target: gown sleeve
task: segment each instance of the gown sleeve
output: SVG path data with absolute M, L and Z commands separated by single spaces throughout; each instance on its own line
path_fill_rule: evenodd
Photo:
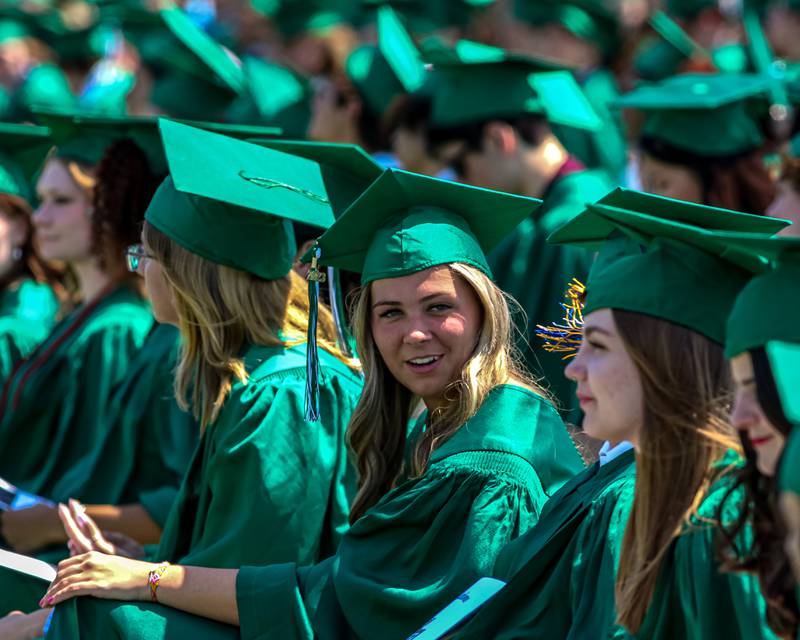
M 511 454 L 487 451 L 459 453 L 437 462 L 422 476 L 401 484 L 353 525 L 334 558 L 316 567 L 300 568 L 292 564 L 263 567 L 245 567 L 238 573 L 237 592 L 242 639 L 376 637 L 405 638 L 480 577 L 490 575 L 497 555 L 504 545 L 535 524 L 546 497 L 529 463 Z

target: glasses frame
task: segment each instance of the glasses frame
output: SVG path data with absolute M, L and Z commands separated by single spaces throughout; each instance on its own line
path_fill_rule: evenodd
M 125 252 L 126 265 L 129 272 L 133 273 L 137 273 L 142 265 L 142 261 L 152 259 L 154 256 L 146 251 L 142 244 L 136 244 L 128 246 Z

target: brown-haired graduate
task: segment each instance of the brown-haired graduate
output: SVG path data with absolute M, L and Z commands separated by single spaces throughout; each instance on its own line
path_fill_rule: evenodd
M 513 359 L 510 312 L 505 297 L 490 279 L 485 253 L 537 206 L 537 201 L 395 170 L 386 170 L 319 240 L 316 274 L 320 263 L 362 273 L 362 288 L 352 324 L 365 375 L 364 392 L 347 429 L 359 474 L 359 490 L 350 513 L 351 526 L 331 559 L 315 564 L 293 562 L 215 571 L 194 566 L 164 566 L 94 554 L 79 556 L 62 564 L 45 602 L 56 607 L 49 638 L 84 637 L 202 637 L 224 628 L 210 619 L 231 624 L 228 637 L 405 637 L 478 578 L 490 572 L 499 550 L 534 524 L 547 498 L 583 467 L 579 455 L 553 406 Z M 63 602 L 75 595 L 89 595 L 127 600 L 157 600 L 160 604 L 124 603 L 87 598 Z M 144 612 L 151 624 L 146 631 L 128 623 L 132 611 Z M 410 431 L 407 424 L 420 399 L 426 409 Z
M 141 346 L 152 325 L 152 316 L 135 277 L 127 272 L 123 251 L 136 238 L 148 193 L 146 183 L 152 177 L 148 160 L 141 150 L 112 158 L 106 154 L 117 136 L 74 135 L 61 138 L 53 131 L 57 146 L 44 165 L 36 186 L 39 205 L 32 218 L 41 257 L 65 264 L 73 286 L 71 299 L 62 305 L 62 317 L 42 343 L 27 358 L 18 362 L 0 394 L 0 477 L 31 493 L 45 493 L 88 451 L 105 426 L 104 415 L 109 408 L 117 385 L 124 380 L 132 358 Z M 117 193 L 115 179 L 121 175 L 142 188 Z
M 613 102 L 618 108 L 644 111 L 644 121 L 638 136 L 639 156 L 639 176 L 642 189 L 651 193 L 704 204 L 763 215 L 774 198 L 775 189 L 764 160 L 763 146 L 765 141 L 758 115 L 767 111 L 771 81 L 767 76 L 753 74 L 685 74 L 671 77 L 656 83 L 644 84 Z
M 741 234 L 718 234 L 731 250 L 740 250 L 769 260 L 769 267 L 762 273 L 755 275 L 742 290 L 729 317 L 726 353 L 731 360 L 736 393 L 731 420 L 740 433 L 748 463 L 742 468 L 727 500 L 722 502 L 718 516 L 727 538 L 724 551 L 731 569 L 756 573 L 767 600 L 767 618 L 773 631 L 782 638 L 796 638 L 800 621 L 794 577 L 783 549 L 786 528 L 778 510 L 777 472 L 792 426 L 782 405 L 779 393 L 779 377 L 774 374 L 770 356 L 776 340 L 797 347 L 800 340 L 800 238 L 764 238 Z M 740 533 L 752 520 L 752 538 L 741 544 Z
M 688 456 L 702 449 L 704 431 L 733 434 L 730 428 L 718 426 L 730 385 L 722 350 L 727 316 L 744 275 L 735 273 L 725 279 L 697 277 L 704 270 L 717 276 L 725 273 L 726 262 L 673 240 L 664 232 L 650 233 L 635 220 L 623 223 L 613 217 L 614 212 L 644 213 L 668 220 L 676 218 L 710 229 L 738 229 L 770 233 L 780 229 L 780 221 L 619 189 L 588 208 L 550 237 L 552 241 L 572 243 L 599 253 L 587 280 L 583 309 L 579 286 L 571 289 L 566 323 L 540 328 L 550 347 L 561 353 L 579 349 L 564 371 L 577 382 L 577 393 L 585 413 L 582 427 L 588 435 L 605 442 L 598 463 L 569 481 L 548 503 L 536 527 L 510 544 L 501 552 L 492 575 L 507 583 L 454 637 L 463 638 L 566 638 L 607 637 L 615 623 L 614 589 L 618 556 L 635 487 L 634 452 L 648 474 L 656 458 L 664 466 L 674 453 L 653 452 L 651 429 L 660 434 L 664 445 L 678 449 L 685 442 Z M 457 601 L 429 622 L 420 637 L 435 639 L 462 623 Z M 664 517 L 687 508 L 660 495 L 658 504 L 666 505 Z M 674 473 L 675 487 L 685 487 L 684 495 L 694 491 L 691 480 Z
M 55 322 L 59 303 L 57 295 L 66 296 L 66 291 L 61 282 L 61 273 L 41 258 L 35 242 L 32 218 L 34 201 L 31 181 L 39 170 L 51 146 L 49 129 L 45 127 L 0 123 L 0 229 L 0 386 L 4 383 L 18 361 L 28 355 L 49 333 Z

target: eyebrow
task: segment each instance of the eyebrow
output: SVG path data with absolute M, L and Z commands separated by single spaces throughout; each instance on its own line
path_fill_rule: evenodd
M 372 305 L 373 309 L 380 306 L 402 306 L 402 303 L 398 301 L 386 300 L 380 300 Z M 450 296 L 450 293 L 442 292 L 437 292 L 424 297 L 418 301 L 422 303 L 426 302 L 438 297 L 445 296 Z
M 611 333 L 599 327 L 594 326 L 590 326 L 585 328 L 584 333 L 587 338 L 594 333 L 599 333 L 611 337 L 612 335 Z

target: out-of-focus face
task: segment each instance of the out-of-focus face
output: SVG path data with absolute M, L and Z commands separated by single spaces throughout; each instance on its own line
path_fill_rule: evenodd
M 758 400 L 755 378 L 750 354 L 746 352 L 731 359 L 731 368 L 735 386 L 735 398 L 730 420 L 733 426 L 747 435 L 757 455 L 757 465 L 759 472 L 766 476 L 774 476 L 780 456 L 785 445 L 785 438 L 781 433 L 768 419 L 764 413 Z
M 703 187 L 699 177 L 695 171 L 685 166 L 667 163 L 657 159 L 643 152 L 639 160 L 639 173 L 642 190 L 657 195 L 703 204 Z
M 440 164 L 429 155 L 426 145 L 426 137 L 422 128 L 412 129 L 400 126 L 393 132 L 391 142 L 393 152 L 403 169 L 420 173 L 427 173 L 435 176 L 435 171 L 431 174 L 430 169 L 435 166 L 437 171 L 441 168 Z
M 1 278 L 12 272 L 18 262 L 15 256 L 15 250 L 20 251 L 26 240 L 26 226 L 22 221 L 0 209 L 0 278 Z
M 800 194 L 788 180 L 782 180 L 777 183 L 777 192 L 775 198 L 766 211 L 767 215 L 791 220 L 793 224 L 780 231 L 778 235 L 796 236 L 800 236 Z
M 476 348 L 482 326 L 482 309 L 477 295 L 466 282 L 446 266 L 432 268 L 403 277 L 378 280 L 371 283 L 371 332 L 377 348 L 387 368 L 397 381 L 413 393 L 421 397 L 430 410 L 443 402 L 446 387 L 460 378 L 462 370 Z
M 618 332 L 610 309 L 600 309 L 587 315 L 584 319 L 583 337 L 579 351 L 565 370 L 565 375 L 577 383 L 576 394 L 584 414 L 582 426 L 587 435 L 597 439 L 617 443 L 627 440 L 636 446 L 644 420 L 644 398 L 640 375 Z
M 602 56 L 595 45 L 580 38 L 558 23 L 551 23 L 535 26 L 514 19 L 507 29 L 506 38 L 512 50 L 536 57 L 554 60 L 577 69 L 584 69 L 596 67 L 602 61 Z
M 307 131 L 307 137 L 311 140 L 327 142 L 352 142 L 348 135 L 354 128 L 352 109 L 349 103 L 341 104 L 337 88 L 330 82 L 320 81 L 316 87 L 312 104 L 312 112 Z
M 152 308 L 153 315 L 159 323 L 178 325 L 178 318 L 175 308 L 172 290 L 167 282 L 162 265 L 157 261 L 143 245 L 138 245 L 142 255 L 138 262 L 136 272 L 143 277 L 146 289 Z
M 779 2 L 773 4 L 776 5 L 769 8 L 765 25 L 768 38 L 777 56 L 792 62 L 800 61 L 800 39 L 797 35 L 800 30 L 800 14 L 786 7 L 779 6 Z
M 91 203 L 87 194 L 72 178 L 66 166 L 59 159 L 51 159 L 46 163 L 36 187 L 37 194 L 40 204 L 34 213 L 33 220 L 40 252 L 44 259 L 62 261 L 68 263 L 85 261 L 91 257 L 90 249 L 91 245 Z

